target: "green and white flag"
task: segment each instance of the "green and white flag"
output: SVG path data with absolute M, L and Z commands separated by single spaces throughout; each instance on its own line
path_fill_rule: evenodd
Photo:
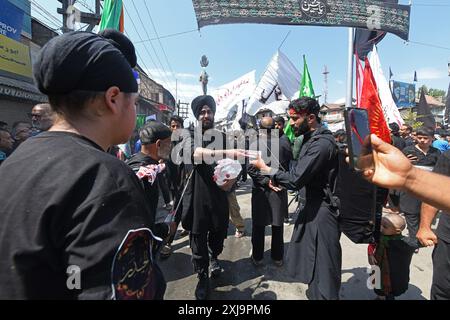
M 299 92 L 299 98 L 302 97 L 306 97 L 315 98 L 315 95 L 312 82 L 306 61 L 305 55 L 303 55 L 304 67 L 301 84 Z

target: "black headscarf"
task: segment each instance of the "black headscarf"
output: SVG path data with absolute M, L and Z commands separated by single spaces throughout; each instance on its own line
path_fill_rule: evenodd
M 113 29 L 106 29 L 98 33 L 98 34 L 106 39 L 118 49 L 120 50 L 127 60 L 132 68 L 135 68 L 137 64 L 137 59 L 134 45 L 132 43 L 124 34 L 117 30 Z

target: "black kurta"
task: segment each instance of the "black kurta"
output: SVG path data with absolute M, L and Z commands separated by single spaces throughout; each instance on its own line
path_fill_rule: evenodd
M 215 164 L 207 164 L 204 162 L 194 165 L 185 164 L 187 178 L 193 170 L 192 176 L 188 184 L 185 195 L 183 199 L 182 225 L 185 230 L 189 230 L 194 234 L 199 234 L 209 232 L 222 232 L 228 228 L 229 211 L 227 195 L 226 192 L 219 188 L 213 179 Z M 194 142 L 193 130 L 190 138 L 184 138 L 182 143 L 183 145 L 183 152 L 190 152 L 192 164 L 193 162 L 193 156 L 196 146 Z M 206 141 L 201 142 L 204 149 L 214 140 L 207 140 L 205 136 Z M 223 149 L 226 149 L 226 144 L 225 137 L 223 137 Z
M 277 183 L 291 189 L 297 189 L 306 188 L 306 204 L 297 219 L 287 254 L 287 267 L 292 276 L 296 276 L 299 281 L 310 284 L 311 299 L 338 299 L 341 280 L 341 260 L 340 233 L 336 211 L 329 207 L 330 202 L 324 191 L 329 180 L 329 174 L 332 169 L 336 168 L 338 164 L 337 155 L 337 147 L 331 132 L 323 127 L 306 134 L 297 165 L 289 172 L 279 172 L 273 177 Z
M 249 165 L 248 169 L 248 173 L 251 177 L 253 181 L 251 204 L 252 202 L 252 219 L 254 224 L 260 226 L 274 225 L 275 226 L 283 226 L 283 221 L 288 211 L 288 205 L 287 190 L 285 189 L 279 192 L 275 192 L 268 187 L 270 178 L 261 174 L 253 165 Z M 286 136 L 282 135 L 279 140 L 278 164 L 277 168 L 281 171 L 285 171 L 289 169 L 289 164 L 292 159 L 292 151 L 290 143 Z M 260 149 L 265 147 L 269 150 L 267 155 L 271 155 L 271 140 L 269 135 L 267 138 L 267 146 L 262 146 L 260 143 Z M 256 150 L 257 146 L 251 146 L 250 150 Z M 277 164 L 273 163 L 268 165 L 276 166 Z
M 105 152 L 93 142 L 76 134 L 64 132 L 44 132 L 25 141 L 0 167 L 0 299 L 106 299 L 112 297 L 112 282 L 111 271 L 114 257 L 124 238 L 131 229 L 152 228 L 153 222 L 139 181 L 131 169 L 124 163 Z M 67 268 L 72 265 L 78 266 L 81 271 L 81 290 L 69 290 L 66 284 L 67 278 Z M 138 256 L 130 257 L 130 262 L 139 265 Z

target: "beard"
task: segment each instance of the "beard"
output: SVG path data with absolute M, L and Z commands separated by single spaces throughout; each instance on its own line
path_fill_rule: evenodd
M 202 129 L 205 130 L 212 129 L 214 127 L 214 123 L 212 121 L 208 120 L 203 120 L 202 123 Z
M 309 131 L 310 131 L 310 127 L 308 125 L 306 121 L 303 121 L 301 125 L 298 128 L 294 126 L 294 135 L 297 137 L 303 135 Z

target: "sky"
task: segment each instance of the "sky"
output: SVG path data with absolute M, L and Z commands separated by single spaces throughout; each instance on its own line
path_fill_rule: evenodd
M 324 86 L 324 77 L 322 73 L 325 65 L 328 69 L 328 102 L 334 102 L 345 98 L 346 85 L 348 42 L 348 29 L 344 27 L 288 26 L 261 24 L 239 24 L 206 26 L 197 31 L 197 22 L 191 0 L 124 0 L 125 10 L 125 32 L 135 44 L 138 54 L 138 63 L 148 71 L 150 77 L 168 89 L 180 102 L 190 102 L 197 95 L 202 94 L 199 76 L 201 72 L 200 59 L 203 54 L 209 58 L 209 65 L 206 69 L 209 75 L 208 92 L 239 77 L 252 70 L 256 70 L 257 82 L 262 75 L 267 65 L 289 31 L 289 35 L 280 48 L 297 67 L 303 73 L 302 55 L 305 53 L 316 95 L 323 95 Z M 418 84 L 447 91 L 449 85 L 448 66 L 450 59 L 450 0 L 414 0 L 412 3 L 409 42 L 405 42 L 396 35 L 388 34 L 377 47 L 384 73 L 388 76 L 390 66 L 394 75 L 393 80 L 413 82 L 414 71 L 417 71 Z M 56 8 L 62 5 L 56 0 L 32 0 L 32 11 L 38 19 L 45 21 L 35 3 L 44 8 L 58 19 L 62 20 L 60 15 L 56 13 Z M 80 0 L 76 6 L 85 11 L 87 7 L 94 8 L 94 0 Z M 58 23 L 51 17 L 47 24 L 52 26 Z M 159 40 L 140 42 L 143 40 L 154 39 L 159 35 Z M 400 0 L 399 4 L 408 4 L 410 1 Z M 164 37 L 177 33 L 184 33 L 176 36 Z M 420 42 L 428 45 L 420 45 L 412 42 Z

